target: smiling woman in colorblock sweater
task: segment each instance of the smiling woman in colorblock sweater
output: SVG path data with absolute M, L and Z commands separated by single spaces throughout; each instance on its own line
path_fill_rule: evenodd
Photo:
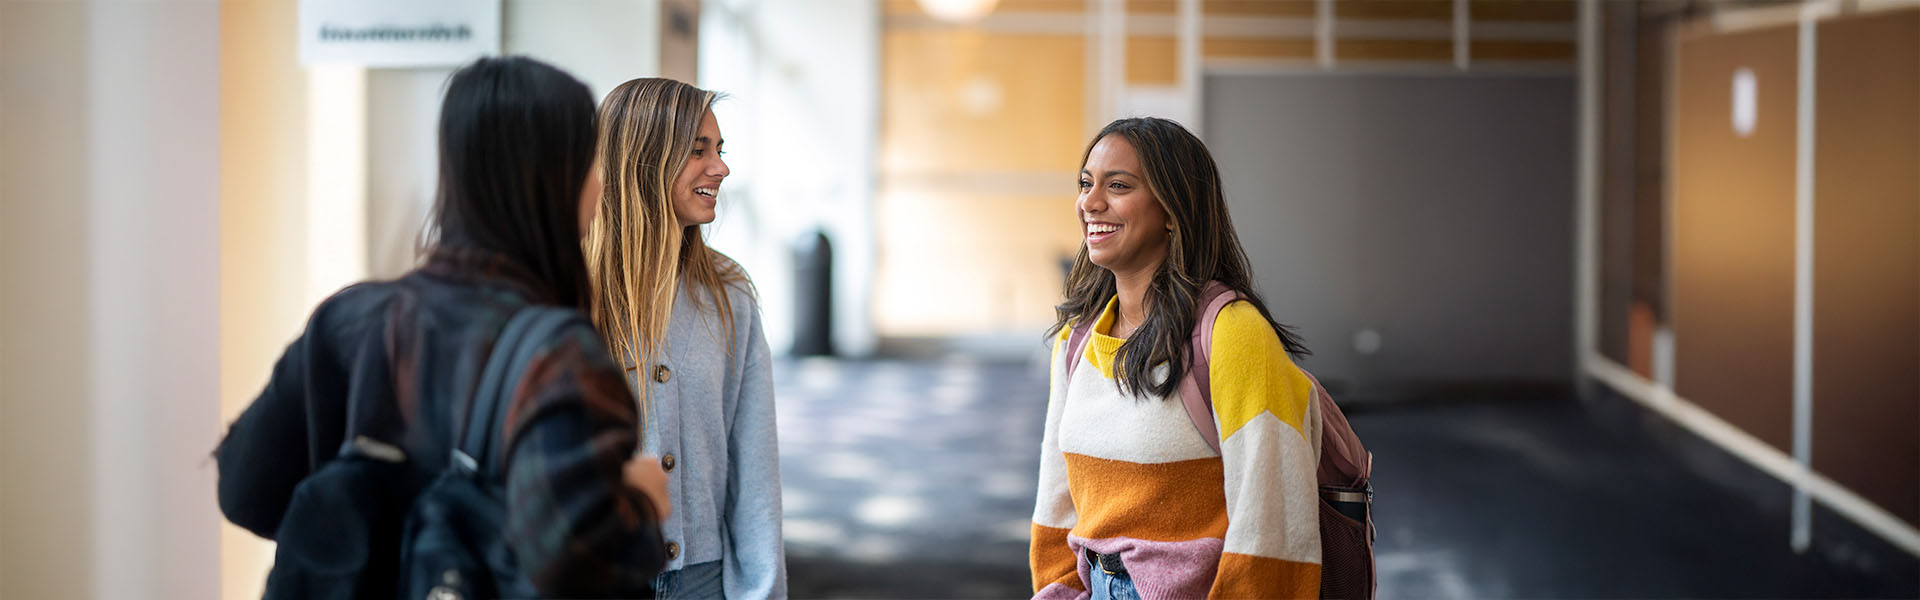
M 1321 557 L 1316 486 L 1318 410 L 1307 378 L 1290 359 L 1307 351 L 1293 331 L 1275 322 L 1252 287 L 1250 268 L 1229 219 L 1216 167 L 1204 144 L 1173 121 L 1149 118 L 1114 121 L 1096 136 L 1083 159 L 1076 207 L 1086 241 L 1066 281 L 1065 300 L 1057 309 L 1056 337 L 1030 557 L 1035 598 L 1317 598 Z M 1177 395 L 1188 361 L 1201 288 L 1216 281 L 1244 296 L 1221 309 L 1212 328 L 1210 393 L 1221 448 L 1216 452 L 1194 426 Z M 1082 352 L 1067 352 L 1071 332 L 1090 322 Z

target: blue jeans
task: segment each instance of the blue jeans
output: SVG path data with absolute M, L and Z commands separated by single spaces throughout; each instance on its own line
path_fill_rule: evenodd
M 698 600 L 720 599 L 724 597 L 721 562 L 717 560 L 685 566 L 681 569 L 662 573 L 653 581 L 657 600 L 681 599 Z
M 1089 571 L 1091 579 L 1089 583 L 1090 600 L 1140 600 L 1129 574 L 1123 570 L 1113 574 L 1107 573 L 1098 562 L 1091 562 Z M 1108 562 L 1118 562 L 1118 557 L 1108 557 Z

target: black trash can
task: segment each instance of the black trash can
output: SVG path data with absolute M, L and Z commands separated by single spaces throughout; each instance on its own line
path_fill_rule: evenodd
M 830 241 L 824 232 L 816 230 L 797 239 L 794 245 L 794 332 L 791 353 L 797 356 L 831 356 L 834 352 L 832 346 L 832 253 Z

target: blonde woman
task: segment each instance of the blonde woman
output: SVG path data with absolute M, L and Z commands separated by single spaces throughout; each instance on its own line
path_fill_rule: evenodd
M 660 457 L 675 511 L 662 527 L 669 561 L 655 585 L 659 598 L 785 598 L 786 588 L 781 526 L 780 482 L 769 352 L 751 282 L 739 265 L 704 244 L 700 227 L 714 220 L 718 196 L 729 171 L 720 154 L 724 142 L 711 106 L 717 95 L 671 79 L 650 78 L 628 81 L 610 92 L 600 108 L 601 152 L 605 173 L 600 209 L 585 243 L 594 283 L 592 320 L 606 337 L 613 355 L 626 364 L 642 410 L 644 452 Z

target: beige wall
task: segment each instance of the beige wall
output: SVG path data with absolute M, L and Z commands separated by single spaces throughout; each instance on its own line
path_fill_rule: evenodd
M 91 367 L 79 357 L 89 356 L 90 322 L 84 303 L 90 286 L 84 275 L 88 259 L 85 157 L 86 81 L 69 75 L 86 67 L 87 6 L 77 3 L 5 3 L 0 3 L 0 141 L 0 482 L 0 573 L 0 598 L 90 597 L 96 589 L 91 559 L 94 524 L 87 510 L 93 485 L 87 475 L 93 456 L 88 440 Z
M 209 452 L 218 438 L 218 6 L 208 1 L 131 3 L 11 2 L 0 4 L 0 90 L 8 104 L 0 117 L 0 183 L 7 218 L 1 219 L 0 320 L 0 482 L 0 598 L 140 597 L 201 598 L 218 594 L 218 529 Z

